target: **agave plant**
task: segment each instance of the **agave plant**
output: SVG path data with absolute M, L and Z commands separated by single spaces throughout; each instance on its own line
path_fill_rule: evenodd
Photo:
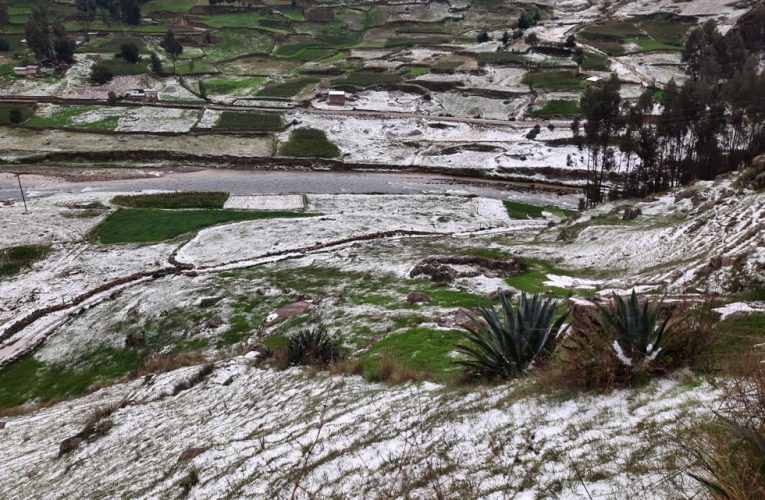
M 618 339 L 614 341 L 613 348 L 617 356 L 622 363 L 630 367 L 634 366 L 633 357 L 636 356 L 640 358 L 640 363 L 646 365 L 653 361 L 661 352 L 663 339 L 671 332 L 668 326 L 670 318 L 669 317 L 662 322 L 659 321 L 661 302 L 641 301 L 633 288 L 630 298 L 626 300 L 614 293 L 613 298 L 613 308 L 600 307 L 601 317 L 607 325 L 614 327 L 618 335 Z
M 322 324 L 316 326 L 302 329 L 290 336 L 287 348 L 287 356 L 289 364 L 327 364 L 340 359 L 340 352 L 336 343 L 328 333 L 326 329 Z
M 457 351 L 467 356 L 467 359 L 456 361 L 470 370 L 491 377 L 512 378 L 523 374 L 530 368 L 534 360 L 550 352 L 554 347 L 568 314 L 555 319 L 558 302 L 552 299 L 544 299 L 536 294 L 529 297 L 523 293 L 516 309 L 506 296 L 500 294 L 501 316 L 492 308 L 481 308 L 480 312 L 484 321 L 483 328 L 477 331 L 466 331 L 465 335 L 470 344 L 457 346 Z

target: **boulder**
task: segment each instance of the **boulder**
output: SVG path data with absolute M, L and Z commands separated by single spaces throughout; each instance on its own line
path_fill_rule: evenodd
M 440 327 L 447 328 L 462 329 L 474 332 L 480 331 L 483 327 L 483 325 L 470 310 L 463 308 L 459 308 L 459 309 L 438 318 L 436 322 Z
M 427 295 L 423 293 L 415 291 L 408 294 L 406 301 L 410 304 L 419 303 L 425 303 L 430 302 L 431 298 Z
M 211 307 L 215 305 L 223 299 L 222 295 L 215 297 L 204 297 L 200 298 L 198 303 L 199 307 Z
M 635 219 L 642 214 L 642 210 L 638 207 L 627 207 L 624 212 L 622 219 L 625 221 L 630 221 Z
M 301 300 L 288 305 L 282 307 L 276 310 L 276 314 L 281 318 L 287 318 L 297 316 L 306 312 L 313 305 L 309 302 Z
M 197 456 L 205 452 L 207 448 L 194 447 L 184 450 L 180 455 L 178 461 L 182 462 L 191 460 Z

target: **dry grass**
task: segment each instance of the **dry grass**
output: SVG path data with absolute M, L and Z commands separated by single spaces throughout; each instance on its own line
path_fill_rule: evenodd
M 30 405 L 25 405 L 8 408 L 4 408 L 0 409 L 0 418 L 8 418 L 22 416 L 34 413 L 42 409 L 54 406 L 61 402 L 66 401 L 66 398 L 56 397 L 41 403 Z
M 728 388 L 720 418 L 709 425 L 701 428 L 692 438 L 678 444 L 679 449 L 689 455 L 695 464 L 695 472 L 691 475 L 702 484 L 713 498 L 736 500 L 752 500 L 765 498 L 765 367 L 762 362 L 762 353 L 751 352 L 739 360 L 739 374 Z
M 338 361 L 330 365 L 329 369 L 329 373 L 333 375 L 363 375 L 363 363 L 361 359 L 356 358 L 354 359 L 346 359 Z
M 189 389 L 201 382 L 214 371 L 215 367 L 214 363 L 210 362 L 203 365 L 197 372 L 187 379 L 175 385 L 172 392 L 174 396 L 181 392 Z
M 137 375 L 142 376 L 150 375 L 172 371 L 184 367 L 204 364 L 207 360 L 203 354 L 199 352 L 190 352 L 175 355 L 163 356 L 158 356 L 147 359 L 143 366 L 138 370 Z
M 398 359 L 388 354 L 383 354 L 380 359 L 378 375 L 380 381 L 394 384 L 398 384 L 413 381 L 421 380 L 425 378 L 425 374 L 413 370 L 407 367 L 405 363 Z
M 628 387 L 645 382 L 651 378 L 664 375 L 680 368 L 691 366 L 696 368 L 710 366 L 714 360 L 710 349 L 719 334 L 713 326 L 717 319 L 706 305 L 689 307 L 679 306 L 670 324 L 662 346 L 662 351 L 656 360 L 647 365 L 628 367 L 618 359 L 612 346 L 618 335 L 600 316 L 596 310 L 579 314 L 574 323 L 571 334 L 564 340 L 548 366 L 541 370 L 539 376 L 544 385 L 572 389 L 594 390 L 608 392 L 614 389 Z

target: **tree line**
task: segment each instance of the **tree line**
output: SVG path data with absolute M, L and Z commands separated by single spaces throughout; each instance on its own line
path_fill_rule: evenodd
M 575 142 L 579 148 L 587 153 L 587 183 L 584 194 L 588 205 L 623 197 L 640 197 L 698 180 L 710 180 L 719 174 L 731 171 L 765 151 L 765 73 L 758 64 L 758 55 L 764 48 L 765 6 L 760 6 L 743 17 L 735 28 L 722 35 L 712 20 L 692 30 L 686 40 L 682 54 L 689 79 L 683 85 L 671 80 L 663 90 L 649 88 L 634 102 L 624 102 L 620 96 L 620 82 L 615 74 L 601 84 L 588 86 L 580 100 L 583 121 L 577 119 L 571 124 Z

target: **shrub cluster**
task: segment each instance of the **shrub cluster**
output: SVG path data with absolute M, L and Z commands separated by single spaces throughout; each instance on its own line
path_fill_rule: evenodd
M 570 313 L 554 300 L 522 294 L 516 308 L 505 296 L 500 299 L 501 315 L 493 309 L 480 309 L 482 330 L 464 332 L 467 343 L 457 348 L 466 358 L 455 361 L 467 369 L 468 373 L 490 379 L 497 378 L 508 379 L 524 375 L 537 366 L 546 365 L 542 375 L 546 382 L 565 387 L 601 390 L 609 390 L 616 387 L 626 387 L 692 363 L 707 351 L 712 338 L 708 314 L 697 308 L 689 308 L 673 313 L 673 308 L 658 302 L 643 300 L 633 291 L 627 300 L 615 294 L 608 304 L 580 308 L 572 325 L 563 327 Z

